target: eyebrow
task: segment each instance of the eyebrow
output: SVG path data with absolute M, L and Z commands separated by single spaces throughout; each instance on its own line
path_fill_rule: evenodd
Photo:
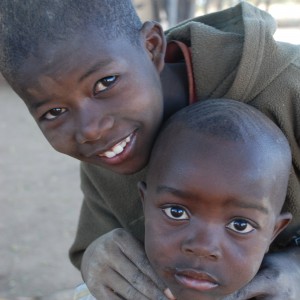
M 96 72 L 102 67 L 106 66 L 113 61 L 111 60 L 113 59 L 108 59 L 98 62 L 94 65 L 89 68 L 86 73 L 85 73 L 78 79 L 78 83 L 82 82 L 85 79 L 91 75 Z
M 190 199 L 195 201 L 199 201 L 199 197 L 195 196 L 194 194 L 187 191 L 178 190 L 178 189 L 171 187 L 163 185 L 159 185 L 156 190 L 156 193 L 159 194 L 168 193 L 180 198 Z M 243 201 L 233 198 L 226 201 L 225 206 L 231 206 L 248 209 L 254 209 L 259 211 L 265 214 L 269 214 L 269 211 L 265 206 L 253 203 Z
M 37 110 L 37 109 L 45 104 L 51 100 L 49 99 L 45 99 L 43 100 L 42 100 L 38 102 L 31 104 L 29 106 L 31 110 L 34 109 L 32 110 Z
M 159 194 L 167 193 L 172 194 L 177 197 L 184 198 L 188 198 L 195 199 L 195 196 L 191 193 L 187 191 L 178 190 L 178 189 L 171 187 L 163 185 L 159 185 L 156 190 L 156 193 Z
M 242 201 L 237 199 L 231 199 L 226 202 L 226 206 L 229 205 L 238 207 L 248 209 L 254 209 L 259 211 L 265 214 L 269 214 L 269 211 L 265 206 L 253 203 L 247 202 Z
M 87 72 L 82 75 L 78 80 L 78 83 L 82 82 L 85 79 L 94 73 L 98 71 L 101 67 L 106 66 L 113 61 L 111 59 L 107 59 L 97 63 L 87 70 Z M 51 100 L 49 99 L 45 99 L 33 104 L 30 104 L 30 108 L 35 110 L 42 106 Z

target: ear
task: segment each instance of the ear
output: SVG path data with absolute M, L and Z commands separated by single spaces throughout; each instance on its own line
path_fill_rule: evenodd
M 291 213 L 287 212 L 283 213 L 282 213 L 277 217 L 276 224 L 275 224 L 272 238 L 271 242 L 286 228 L 291 221 L 292 220 L 292 216 Z
M 166 44 L 167 44 L 165 36 L 162 28 L 160 24 L 156 22 L 152 21 L 148 21 L 143 24 L 141 31 L 141 34 L 143 39 L 142 44 L 143 42 L 145 48 L 158 71 L 159 72 L 161 72 L 164 66 L 164 60 L 166 49 Z
M 144 207 L 145 198 L 146 194 L 146 191 L 147 187 L 145 182 L 141 181 L 139 181 L 137 185 L 141 199 L 143 206 Z

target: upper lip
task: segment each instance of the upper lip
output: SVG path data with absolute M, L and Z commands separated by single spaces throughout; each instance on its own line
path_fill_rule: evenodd
M 195 269 L 189 269 L 191 268 L 186 269 L 176 268 L 175 274 L 180 276 L 184 276 L 192 278 L 198 280 L 203 280 L 208 281 L 215 284 L 219 284 L 218 281 L 215 277 L 208 273 L 204 271 Z

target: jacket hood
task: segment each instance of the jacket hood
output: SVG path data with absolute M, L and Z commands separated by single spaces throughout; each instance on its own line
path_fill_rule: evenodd
M 246 2 L 241 3 L 229 9 L 199 17 L 182 23 L 166 32 L 167 40 L 180 40 L 192 47 L 192 53 L 194 77 L 197 84 L 196 92 L 198 100 L 209 98 L 226 97 L 245 102 L 249 102 L 257 95 L 285 69 L 291 62 L 299 57 L 299 47 L 277 42 L 272 38 L 276 30 L 276 22 L 271 15 Z

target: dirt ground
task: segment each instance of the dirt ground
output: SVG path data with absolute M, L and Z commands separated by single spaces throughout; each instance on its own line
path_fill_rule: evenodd
M 70 263 L 67 256 L 68 249 L 73 240 L 79 213 L 82 197 L 79 187 L 79 164 L 76 160 L 55 152 L 48 144 L 31 117 L 22 101 L 5 84 L 0 84 L 0 103 L 1 107 L 0 120 L 0 217 L 0 298 L 15 299 L 19 296 L 25 297 L 50 295 L 61 291 L 59 299 L 73 299 L 66 290 L 72 289 L 79 283 L 81 278 L 79 273 Z
M 0 300 L 23 300 L 38 297 L 43 300 L 72 300 L 72 289 L 81 281 L 80 273 L 70 264 L 67 254 L 69 248 L 74 238 L 82 197 L 79 185 L 79 162 L 73 159 L 58 153 L 51 149 L 32 119 L 22 101 L 2 82 L 0 77 L 0 103 L 1 107 L 0 118 L 0 233 Z M 300 44 L 300 22 L 296 22 L 293 27 L 281 28 L 277 31 L 275 37 L 280 40 Z M 281 15 L 293 20 L 300 8 L 299 4 L 290 8 L 272 5 L 269 10 L 277 19 L 282 20 Z

